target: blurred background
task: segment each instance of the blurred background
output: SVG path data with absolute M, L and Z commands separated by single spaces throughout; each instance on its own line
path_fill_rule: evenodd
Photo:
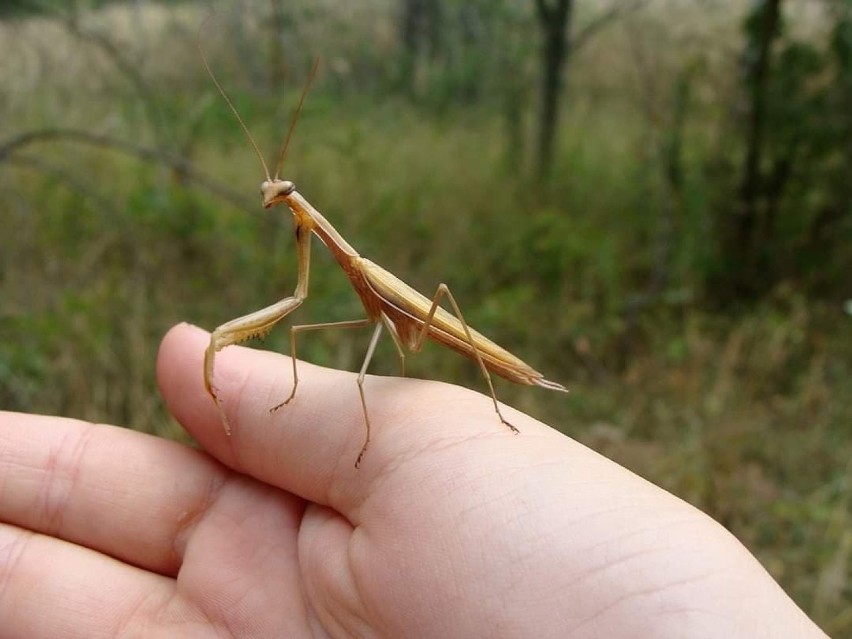
M 291 294 L 297 277 L 291 218 L 285 209 L 261 210 L 258 188 L 263 175 L 258 159 L 202 67 L 198 41 L 270 162 L 278 151 L 314 56 L 322 59 L 282 173 L 361 251 L 429 296 L 441 280 L 450 284 L 470 324 L 573 391 L 569 396 L 497 382 L 497 395 L 709 512 L 747 545 L 802 607 L 835 637 L 852 636 L 852 2 L 848 0 L 319 0 L 200 2 L 6 0 L 0 14 L 0 407 L 108 422 L 186 440 L 159 400 L 153 370 L 159 341 L 170 325 L 185 320 L 208 329 Z M 314 243 L 310 298 L 293 317 L 298 324 L 363 317 L 359 301 L 320 243 Z M 358 370 L 370 332 L 328 332 L 304 336 L 299 356 L 316 363 Z M 410 361 L 409 374 L 484 388 L 475 365 L 451 352 L 429 347 Z M 370 371 L 396 375 L 397 357 L 386 339 Z M 282 326 L 256 347 L 288 352 L 288 331 Z

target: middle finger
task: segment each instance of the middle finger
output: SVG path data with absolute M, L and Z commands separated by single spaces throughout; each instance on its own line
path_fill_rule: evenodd
M 175 575 L 180 565 L 188 533 L 216 496 L 227 475 L 223 467 L 202 453 L 176 443 L 120 428 L 92 424 L 72 419 L 0 412 L 0 449 L 6 451 L 0 457 L 0 521 L 83 545 L 160 574 Z

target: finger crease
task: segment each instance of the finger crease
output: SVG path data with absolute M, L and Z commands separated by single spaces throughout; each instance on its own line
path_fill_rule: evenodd
M 206 489 L 191 507 L 181 513 L 175 526 L 171 544 L 171 550 L 177 566 L 182 563 L 187 541 L 209 510 L 212 505 L 217 501 L 232 474 L 212 473 Z
M 84 460 L 94 433 L 94 426 L 87 425 L 78 430 L 73 430 L 67 433 L 59 443 L 51 451 L 46 462 L 44 479 L 41 492 L 39 509 L 44 523 L 44 530 L 50 534 L 61 537 L 62 528 L 65 514 L 79 482 Z
M 5 594 L 6 589 L 8 588 L 13 576 L 17 573 L 17 566 L 22 561 L 26 548 L 34 537 L 34 533 L 28 531 L 20 530 L 20 536 L 4 547 L 0 548 L 0 582 L 0 601 L 7 601 Z

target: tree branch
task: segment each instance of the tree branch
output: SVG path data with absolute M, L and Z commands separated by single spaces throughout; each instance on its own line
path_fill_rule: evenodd
M 15 135 L 0 142 L 0 163 L 9 160 L 14 153 L 27 146 L 39 142 L 61 140 L 67 140 L 100 148 L 105 148 L 138 158 L 149 163 L 164 165 L 180 173 L 209 192 L 243 210 L 250 211 L 252 207 L 244 196 L 214 178 L 208 176 L 196 169 L 194 165 L 181 157 L 108 136 L 72 129 L 49 128 L 29 131 Z

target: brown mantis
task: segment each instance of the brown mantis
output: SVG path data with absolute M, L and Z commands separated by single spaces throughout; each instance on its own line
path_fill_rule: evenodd
M 294 126 L 317 67 L 315 63 L 300 99 L 278 158 L 275 174 L 271 177 L 262 154 L 244 122 L 217 80 L 201 50 L 202 59 L 211 78 L 246 134 L 259 158 L 266 177 L 261 186 L 262 202 L 265 209 L 284 203 L 293 214 L 298 258 L 297 284 L 293 294 L 263 309 L 225 323 L 214 330 L 205 354 L 204 371 L 205 387 L 219 409 L 226 431 L 230 433 L 230 426 L 213 382 L 215 355 L 224 347 L 267 334 L 273 326 L 301 305 L 308 295 L 311 237 L 314 233 L 324 243 L 347 276 L 364 306 L 367 317 L 362 319 L 291 327 L 290 337 L 293 372 L 293 385 L 289 396 L 269 411 L 275 411 L 286 405 L 294 398 L 298 384 L 296 352 L 296 336 L 299 332 L 331 328 L 355 328 L 375 325 L 366 355 L 356 379 L 366 428 L 366 437 L 355 464 L 358 468 L 371 440 L 371 425 L 364 390 L 365 375 L 382 331 L 387 330 L 395 345 L 404 372 L 405 348 L 414 353 L 420 351 L 427 337 L 475 361 L 478 365 L 487 384 L 495 411 L 501 422 L 517 434 L 517 429 L 504 418 L 498 403 L 489 371 L 517 384 L 535 385 L 552 390 L 568 392 L 562 385 L 545 379 L 543 375 L 521 360 L 467 325 L 456 301 L 446 284 L 440 283 L 433 297 L 429 299 L 377 264 L 361 256 L 320 213 L 297 191 L 293 182 L 280 179 L 279 175 Z M 439 305 L 444 296 L 448 299 L 454 314 L 449 313 Z

